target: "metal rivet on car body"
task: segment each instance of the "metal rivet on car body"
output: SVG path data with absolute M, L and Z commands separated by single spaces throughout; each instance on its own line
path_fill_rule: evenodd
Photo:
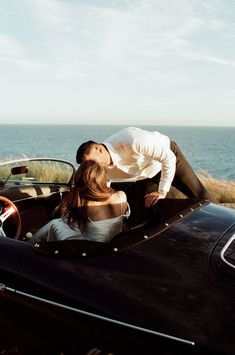
M 116 252 L 118 251 L 118 248 L 113 248 L 113 251 Z
M 144 239 L 148 239 L 148 236 L 146 235 L 144 235 Z
M 181 218 L 185 217 L 181 214 L 178 216 Z
M 194 209 L 192 208 L 189 209 L 192 211 L 194 211 Z
M 58 254 L 59 252 L 60 251 L 56 250 L 55 249 L 54 254 Z
M 164 224 L 167 228 L 169 225 L 168 223 L 164 223 Z
M 82 254 L 83 258 L 84 257 L 87 255 L 84 251 Z

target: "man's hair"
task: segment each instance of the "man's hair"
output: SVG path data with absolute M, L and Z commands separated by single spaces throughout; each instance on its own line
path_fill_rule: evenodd
M 77 163 L 80 164 L 81 164 L 81 163 L 83 159 L 84 154 L 89 154 L 89 153 L 91 149 L 92 145 L 97 144 L 98 144 L 97 142 L 90 140 L 89 141 L 82 143 L 77 150 L 76 159 Z

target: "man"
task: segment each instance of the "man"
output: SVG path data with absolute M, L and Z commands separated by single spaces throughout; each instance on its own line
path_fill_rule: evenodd
M 145 180 L 145 202 L 146 208 L 156 204 L 159 199 L 165 198 L 170 189 L 171 185 L 175 187 L 188 197 L 193 198 L 207 199 L 214 201 L 213 197 L 209 193 L 204 187 L 183 155 L 176 143 L 172 141 L 166 136 L 156 131 L 152 132 L 134 127 L 129 127 L 123 129 L 110 137 L 102 143 L 97 143 L 93 141 L 84 142 L 78 149 L 76 159 L 78 164 L 86 160 L 92 160 L 107 165 L 109 168 L 108 177 L 110 181 L 132 181 Z M 154 189 L 152 192 L 152 187 L 156 182 L 158 186 L 158 190 Z

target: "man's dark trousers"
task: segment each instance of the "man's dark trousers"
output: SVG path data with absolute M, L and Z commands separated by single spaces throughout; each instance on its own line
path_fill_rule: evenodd
M 172 182 L 172 186 L 176 188 L 189 198 L 193 198 L 206 199 L 212 202 L 216 202 L 214 197 L 207 191 L 198 178 L 194 172 L 191 166 L 186 159 L 177 144 L 172 140 L 170 146 L 172 150 L 176 157 L 176 169 L 174 178 Z M 146 193 L 152 191 L 154 186 L 151 187 L 152 183 L 156 183 L 159 184 L 160 180 L 161 172 L 149 179 L 146 187 Z

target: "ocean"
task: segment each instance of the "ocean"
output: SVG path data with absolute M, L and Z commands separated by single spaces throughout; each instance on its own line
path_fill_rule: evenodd
M 90 139 L 101 142 L 106 138 L 126 126 L 112 125 L 0 125 L 0 135 L 1 141 L 0 160 L 13 159 L 23 157 L 51 157 L 68 160 L 75 164 L 75 157 L 78 146 L 83 142 Z M 150 130 L 156 130 L 168 136 L 173 140 L 177 142 L 185 156 L 197 173 L 206 172 L 216 179 L 235 181 L 235 127 L 207 127 L 173 126 L 157 126 L 138 126 L 144 129 Z

